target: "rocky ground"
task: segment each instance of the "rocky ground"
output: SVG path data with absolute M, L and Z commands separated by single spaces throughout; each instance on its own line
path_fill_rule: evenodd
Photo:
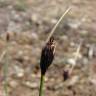
M 61 23 L 56 30 L 54 34 L 57 44 L 56 50 L 55 59 L 53 63 L 48 70 L 46 74 L 45 81 L 45 89 L 44 87 L 45 92 L 45 96 L 95 96 L 96 92 L 96 57 L 96 18 L 95 19 L 96 13 L 96 1 L 94 0 L 70 0 L 72 1 L 64 0 L 0 0 L 0 55 L 2 55 L 2 53 L 6 51 L 4 58 L 0 59 L 0 96 L 4 95 L 5 73 L 7 73 L 7 83 L 8 92 L 9 96 L 38 96 L 39 92 L 40 74 L 40 68 L 39 66 L 41 49 L 43 45 L 51 30 L 58 20 L 63 13 L 69 6 L 72 7 L 71 11 L 69 12 Z M 78 58 L 75 66 L 68 80 L 64 81 L 64 70 L 67 68 L 71 68 L 71 65 L 75 63 L 74 59 L 77 48 L 79 45 L 81 41 L 82 43 L 80 53 L 78 54 Z M 4 70 L 6 66 L 7 68 L 8 69 Z

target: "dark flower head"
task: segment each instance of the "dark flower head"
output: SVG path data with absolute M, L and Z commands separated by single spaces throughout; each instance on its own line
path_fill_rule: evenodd
M 6 33 L 6 41 L 9 41 L 10 39 L 10 34 L 8 33 Z
M 54 37 L 51 37 L 49 41 L 51 43 L 55 42 L 54 41 Z
M 51 37 L 50 39 L 42 49 L 40 62 L 41 72 L 41 74 L 45 74 L 46 71 L 51 64 L 54 58 L 55 48 L 55 42 L 54 37 Z

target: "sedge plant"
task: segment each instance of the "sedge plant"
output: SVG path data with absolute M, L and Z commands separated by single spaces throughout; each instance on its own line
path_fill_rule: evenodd
M 43 90 L 44 86 L 44 80 L 46 72 L 49 66 L 51 65 L 54 58 L 55 51 L 56 45 L 56 43 L 53 36 L 52 36 L 60 22 L 61 22 L 64 16 L 68 13 L 71 8 L 68 8 L 63 14 L 60 18 L 56 24 L 53 28 L 48 37 L 43 48 L 42 49 L 40 62 L 41 74 L 40 87 L 39 92 L 39 96 L 43 96 L 44 88 Z

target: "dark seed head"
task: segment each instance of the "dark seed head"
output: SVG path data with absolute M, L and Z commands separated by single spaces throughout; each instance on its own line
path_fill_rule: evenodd
M 8 32 L 6 35 L 6 41 L 9 41 L 10 39 L 10 34 Z
M 63 77 L 64 77 L 64 81 L 66 81 L 69 77 L 69 71 L 68 70 L 64 70 Z
M 42 49 L 40 63 L 41 70 L 41 74 L 43 74 L 44 75 L 46 71 L 51 64 L 54 58 L 55 46 L 55 42 L 54 37 L 51 37 L 50 39 Z

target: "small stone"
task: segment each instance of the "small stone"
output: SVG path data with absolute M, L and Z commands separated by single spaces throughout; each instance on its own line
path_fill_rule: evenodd
M 90 83 L 96 86 L 96 78 L 89 78 Z
M 31 19 L 34 23 L 42 24 L 40 23 L 42 22 L 40 16 L 37 14 L 32 14 Z
M 23 86 L 24 85 L 27 87 L 34 89 L 38 88 L 39 86 L 38 87 L 39 84 L 34 82 L 26 81 L 27 82 L 23 82 Z
M 74 29 L 78 29 L 81 25 L 84 21 L 85 23 L 86 17 L 85 16 L 80 19 L 82 20 L 75 20 L 73 21 L 72 19 L 68 20 L 67 25 L 68 26 L 70 27 L 68 28 Z
M 57 20 L 56 19 L 52 19 L 51 22 L 52 24 L 56 24 L 57 22 Z
M 23 57 L 25 61 L 26 61 L 30 60 L 29 56 L 25 56 Z
M 68 85 L 72 85 L 71 86 L 76 84 L 79 79 L 79 76 L 76 76 L 72 77 L 72 78 L 69 83 Z
M 38 20 L 38 15 L 34 14 L 32 14 L 32 17 L 31 17 L 34 22 L 37 22 Z
M 10 87 L 15 88 L 18 86 L 18 82 L 14 80 L 13 80 L 9 81 L 9 83 Z
M 18 57 L 19 56 L 23 55 L 23 51 L 20 50 L 18 53 Z
M 38 40 L 39 37 L 38 36 L 35 32 L 33 33 L 31 33 L 32 39 Z
M 92 46 L 90 46 L 89 49 L 88 54 L 88 56 L 91 60 L 93 57 L 94 51 L 94 47 Z
M 69 58 L 71 59 L 68 59 L 67 63 L 68 61 L 68 65 L 69 64 L 75 65 L 76 64 L 76 60 L 73 58 Z
M 74 47 L 76 45 L 73 41 L 72 43 L 71 41 L 70 46 Z
M 24 70 L 18 66 L 14 65 L 14 69 L 15 73 L 18 78 L 22 78 L 24 75 Z
M 68 40 L 68 36 L 64 35 L 65 36 L 61 36 L 60 39 L 63 40 Z
M 69 28 L 76 29 L 80 26 L 80 22 L 79 21 L 77 22 L 69 22 L 68 24 Z
M 84 36 L 88 34 L 88 31 L 86 30 L 82 30 L 81 32 L 80 30 L 80 34 Z

